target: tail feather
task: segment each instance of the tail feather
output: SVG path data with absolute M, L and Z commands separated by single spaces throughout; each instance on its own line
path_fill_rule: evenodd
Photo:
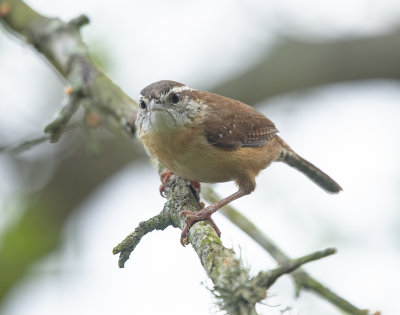
M 291 166 L 295 168 L 304 174 L 320 187 L 326 191 L 330 193 L 337 193 L 342 190 L 341 186 L 337 183 L 329 176 L 322 171 L 311 163 L 304 159 L 296 153 L 282 140 L 282 150 L 280 160 Z

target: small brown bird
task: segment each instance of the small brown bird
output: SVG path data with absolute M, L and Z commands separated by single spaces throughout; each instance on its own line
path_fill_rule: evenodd
M 219 230 L 211 219 L 211 215 L 225 205 L 237 199 L 254 191 L 256 186 L 255 177 L 273 161 L 281 161 L 299 170 L 327 192 L 336 193 L 342 189 L 335 181 L 315 166 L 298 155 L 277 135 L 278 131 L 272 121 L 251 107 L 239 101 L 215 94 L 191 88 L 175 81 L 163 80 L 151 84 L 145 88 L 141 92 L 136 124 L 139 136 L 149 154 L 154 157 L 168 169 L 179 176 L 188 180 L 211 183 L 235 181 L 239 189 L 237 192 L 197 212 L 183 211 L 181 216 L 186 216 L 186 225 L 182 232 L 181 239 L 182 244 L 187 244 L 187 232 L 194 223 L 204 220 L 209 220 L 219 235 Z

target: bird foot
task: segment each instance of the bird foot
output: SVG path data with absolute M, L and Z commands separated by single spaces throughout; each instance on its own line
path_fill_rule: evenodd
M 211 216 L 215 211 L 213 207 L 209 206 L 199 211 L 191 211 L 183 210 L 180 215 L 181 218 L 186 217 L 186 223 L 184 229 L 182 230 L 181 237 L 180 241 L 183 246 L 188 245 L 188 241 L 187 236 L 188 232 L 193 225 L 198 222 L 208 220 L 211 225 L 214 229 L 218 236 L 219 238 L 221 234 L 221 233 Z
M 164 169 L 160 175 L 160 179 L 162 183 L 159 188 L 160 194 L 162 197 L 166 198 L 165 191 L 165 186 L 168 182 L 169 181 L 171 176 L 175 174 L 171 171 L 167 169 Z M 199 195 L 200 192 L 200 182 L 198 181 L 191 181 L 191 183 L 192 187 L 196 190 Z
M 160 194 L 162 197 L 166 198 L 165 191 L 165 186 L 168 182 L 171 176 L 175 174 L 174 173 L 167 169 L 164 169 L 160 175 L 160 179 L 162 183 L 159 188 Z

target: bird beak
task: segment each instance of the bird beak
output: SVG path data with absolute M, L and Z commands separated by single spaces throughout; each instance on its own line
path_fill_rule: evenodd
M 164 107 L 157 101 L 159 100 L 152 99 L 149 103 L 149 110 L 153 112 L 154 111 L 163 111 L 164 109 Z

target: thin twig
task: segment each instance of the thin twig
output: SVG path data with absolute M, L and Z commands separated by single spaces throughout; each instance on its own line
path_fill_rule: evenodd
M 119 244 L 113 249 L 113 254 L 120 254 L 118 264 L 119 268 L 124 268 L 125 262 L 129 259 L 130 255 L 143 237 L 147 234 L 155 230 L 163 230 L 172 224 L 169 213 L 163 210 L 161 213 L 145 221 L 140 222 L 137 228 L 130 234 Z
M 4 153 L 17 154 L 27 150 L 31 148 L 32 147 L 45 142 L 50 141 L 51 137 L 52 136 L 48 134 L 48 135 L 39 136 L 39 137 L 32 139 L 27 140 L 20 143 L 16 144 L 1 146 L 0 149 L 0 153 Z M 74 122 L 72 123 L 71 123 L 65 127 L 63 132 L 67 132 L 81 126 L 82 122 Z
M 336 248 L 329 248 L 322 251 L 318 251 L 308 255 L 295 259 L 288 261 L 276 268 L 266 272 L 260 272 L 254 280 L 261 286 L 268 288 L 282 275 L 290 273 L 294 271 L 304 264 L 332 255 L 336 253 Z
M 45 128 L 45 133 L 49 134 L 50 142 L 57 142 L 61 136 L 63 132 L 74 113 L 78 110 L 79 106 L 79 98 L 74 94 L 67 95 L 64 99 L 64 104 L 62 108 L 59 112 L 55 120 L 49 124 Z

